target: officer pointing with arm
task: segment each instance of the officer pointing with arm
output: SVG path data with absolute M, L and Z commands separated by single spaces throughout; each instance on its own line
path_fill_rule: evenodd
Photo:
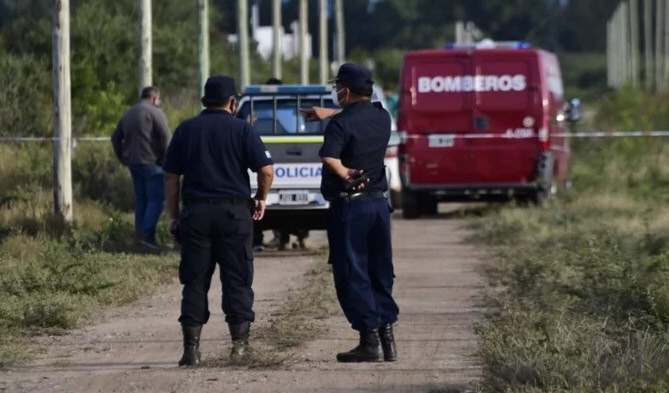
M 344 108 L 339 113 L 321 108 L 312 108 L 305 111 L 307 120 L 332 116 L 325 130 L 324 142 L 319 153 L 323 163 L 321 191 L 330 202 L 328 222 L 329 261 L 332 265 L 336 291 L 340 305 L 353 329 L 359 331 L 360 338 L 359 345 L 350 351 L 337 354 L 338 362 L 371 362 L 381 360 L 381 349 L 384 361 L 394 361 L 397 357 L 392 326 L 396 322 L 399 311 L 391 293 L 394 280 L 390 231 L 390 211 L 385 193 L 388 188 L 384 167 L 384 156 L 390 136 L 391 124 L 389 114 L 381 106 L 371 103 L 372 85 L 371 72 L 363 66 L 347 63 L 340 67 L 333 88 L 333 100 Z
M 207 80 L 202 104 L 206 107 L 199 115 L 183 122 L 175 131 L 164 161 L 166 201 L 170 220 L 170 230 L 181 245 L 181 259 L 179 267 L 179 279 L 183 286 L 180 322 L 182 327 L 184 352 L 178 366 L 197 366 L 200 361 L 199 343 L 202 326 L 207 323 L 210 315 L 207 296 L 215 266 L 219 265 L 223 291 L 222 307 L 232 340 L 231 358 L 240 357 L 247 353 L 250 323 L 254 321 L 253 302 L 253 253 L 252 248 L 253 220 L 261 220 L 264 215 L 267 195 L 273 180 L 273 162 L 260 137 L 248 123 L 233 116 L 237 103 L 234 79 L 227 76 L 213 76 Z M 257 173 L 258 190 L 253 199 L 249 197 L 251 193 L 248 168 Z M 181 195 L 183 210 L 179 209 L 180 183 L 182 176 Z

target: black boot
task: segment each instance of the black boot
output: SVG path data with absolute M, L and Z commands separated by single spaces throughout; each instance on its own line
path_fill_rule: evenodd
M 383 324 L 379 329 L 379 334 L 384 357 L 384 361 L 393 361 L 397 360 L 397 352 L 394 337 L 392 324 Z
M 337 362 L 376 362 L 381 360 L 381 355 L 380 340 L 378 330 L 372 330 L 360 331 L 360 341 L 358 346 L 350 351 L 337 354 Z
M 179 367 L 186 366 L 196 366 L 200 363 L 201 353 L 200 355 L 199 345 L 202 326 L 190 326 L 182 325 L 184 353 L 178 363 Z
M 249 342 L 250 322 L 246 321 L 239 324 L 229 324 L 229 328 L 233 346 L 231 350 L 230 357 L 233 359 L 239 359 L 247 355 L 249 351 Z

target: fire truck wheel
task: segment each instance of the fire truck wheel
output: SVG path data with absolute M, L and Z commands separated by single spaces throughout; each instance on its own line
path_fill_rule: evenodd
M 428 194 L 424 194 L 419 198 L 420 204 L 419 202 L 420 213 L 426 215 L 433 215 L 431 216 L 437 215 L 438 211 L 438 202 L 435 197 Z
M 552 177 L 548 185 L 537 190 L 531 194 L 530 199 L 535 205 L 539 206 L 543 206 L 549 199 L 554 198 L 557 193 L 558 186 L 555 177 Z

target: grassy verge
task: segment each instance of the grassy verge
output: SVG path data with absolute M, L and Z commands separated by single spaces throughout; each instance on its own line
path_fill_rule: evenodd
M 315 321 L 326 318 L 336 312 L 336 303 L 334 286 L 330 271 L 330 266 L 326 262 L 326 257 L 317 257 L 313 267 L 305 273 L 306 282 L 290 294 L 279 310 L 273 314 L 269 326 L 262 326 L 252 331 L 252 349 L 250 356 L 237 360 L 231 360 L 226 352 L 216 359 L 205 362 L 204 366 L 210 367 L 231 366 L 238 366 L 252 368 L 269 368 L 281 366 L 294 360 L 294 356 L 290 353 L 290 349 L 298 346 L 307 341 L 312 340 L 322 334 L 322 328 Z
M 669 388 L 669 207 L 669 148 L 665 140 L 626 140 L 585 141 L 576 144 L 572 172 L 574 188 L 545 208 L 504 206 L 471 223 L 477 232 L 473 240 L 489 245 L 493 256 L 483 269 L 490 285 L 489 310 L 477 328 L 481 343 L 478 353 L 484 363 L 481 390 L 487 392 L 666 392 Z
M 72 228 L 65 227 L 53 214 L 51 191 L 50 146 L 24 146 L 0 145 L 0 299 L 0 368 L 29 359 L 31 354 L 26 343 L 28 335 L 47 331 L 52 333 L 80 326 L 89 321 L 101 307 L 131 302 L 159 284 L 173 280 L 176 276 L 177 256 L 173 254 L 156 255 L 144 253 L 133 240 L 132 212 L 124 208 L 133 204 L 124 200 L 132 195 L 132 187 L 128 176 L 111 158 L 108 146 L 80 148 L 76 151 L 72 170 L 75 178 L 75 222 Z M 160 233 L 163 240 L 167 238 L 166 233 Z

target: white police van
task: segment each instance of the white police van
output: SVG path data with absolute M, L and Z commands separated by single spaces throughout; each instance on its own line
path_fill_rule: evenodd
M 327 224 L 326 216 L 329 205 L 320 192 L 322 164 L 318 153 L 323 142 L 323 133 L 329 120 L 307 122 L 299 110 L 316 106 L 336 108 L 331 98 L 331 87 L 320 85 L 251 85 L 245 89 L 239 101 L 237 116 L 250 122 L 261 136 L 274 161 L 274 182 L 267 200 L 267 208 L 265 217 L 259 224 L 261 230 L 272 229 L 283 230 L 294 233 L 299 230 L 325 229 Z M 393 170 L 387 168 L 386 173 L 392 183 Z M 256 188 L 255 176 L 251 176 L 251 187 Z M 396 159 L 390 158 L 390 164 L 397 166 Z M 397 147 L 391 146 L 389 151 Z

